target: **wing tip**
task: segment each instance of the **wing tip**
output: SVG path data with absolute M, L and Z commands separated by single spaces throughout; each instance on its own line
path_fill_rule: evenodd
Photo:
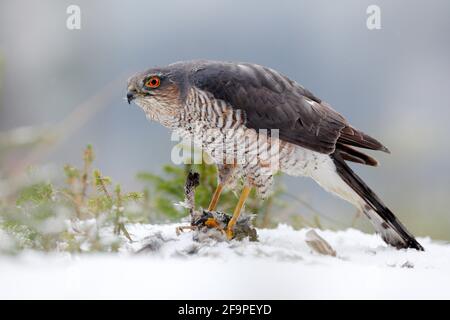
M 360 148 L 369 149 L 373 150 L 380 151 L 390 154 L 392 152 L 378 140 L 370 136 L 362 131 L 360 131 L 349 125 L 342 129 L 341 134 L 338 138 L 338 142 L 345 144 L 351 145 Z
M 379 150 L 388 154 L 391 154 L 391 152 L 386 146 L 382 145 L 381 146 Z

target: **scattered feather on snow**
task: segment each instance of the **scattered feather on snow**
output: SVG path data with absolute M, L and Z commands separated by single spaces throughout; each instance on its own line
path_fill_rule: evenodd
M 326 241 L 326 240 L 321 237 L 320 236 L 315 230 L 309 230 L 306 234 L 306 238 L 305 240 L 308 246 L 313 250 L 318 253 L 323 255 L 327 255 L 335 257 L 336 256 L 336 252 Z
M 126 226 L 135 241 L 122 246 L 118 254 L 42 254 L 34 252 L 27 252 L 15 257 L 0 257 L 0 298 L 79 298 L 180 299 L 311 299 L 322 298 L 385 299 L 450 298 L 450 245 L 425 238 L 419 239 L 427 251 L 399 250 L 386 246 L 379 237 L 351 229 L 344 231 L 316 231 L 337 253 L 336 257 L 316 254 L 306 243 L 308 230 L 295 230 L 283 224 L 274 229 L 258 229 L 259 241 L 217 241 L 213 239 L 203 242 L 195 241 L 189 231 L 176 236 L 175 228 L 180 224 L 152 225 L 135 224 Z

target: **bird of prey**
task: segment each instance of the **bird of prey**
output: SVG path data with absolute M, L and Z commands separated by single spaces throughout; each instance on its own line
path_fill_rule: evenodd
M 363 212 L 386 243 L 397 248 L 424 249 L 380 199 L 348 165 L 348 161 L 370 166 L 378 165 L 375 159 L 359 150 L 366 149 L 390 152 L 385 146 L 375 139 L 354 127 L 341 115 L 304 87 L 273 69 L 255 64 L 200 60 L 174 63 L 164 67 L 156 67 L 134 75 L 128 81 L 127 96 L 128 103 L 134 102 L 143 109 L 149 119 L 154 120 L 184 136 L 195 135 L 195 140 L 216 163 L 218 168 L 218 184 L 208 209 L 214 210 L 224 187 L 235 186 L 237 180 L 245 181 L 242 192 L 226 231 L 229 238 L 233 237 L 233 229 L 252 187 L 264 198 L 270 190 L 274 174 L 279 171 L 295 176 L 305 176 L 314 179 L 321 187 L 351 203 Z M 263 136 L 270 138 L 274 129 L 276 133 L 278 166 L 267 165 L 273 155 L 269 152 L 264 156 L 258 151 L 251 153 L 255 157 L 242 161 L 225 161 L 218 149 L 235 150 L 236 145 L 248 145 L 245 154 L 254 149 L 257 140 Z M 272 140 L 268 143 L 269 149 L 276 144 Z

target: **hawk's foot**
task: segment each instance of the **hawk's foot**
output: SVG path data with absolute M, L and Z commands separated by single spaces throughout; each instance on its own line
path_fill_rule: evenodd
M 227 226 L 227 227 L 225 231 L 226 236 L 228 240 L 232 240 L 234 237 L 233 227 Z
M 244 186 L 237 205 L 235 209 L 232 217 L 228 223 L 226 230 L 226 235 L 228 240 L 231 240 L 234 236 L 233 230 L 240 216 L 243 207 L 245 202 L 249 195 L 252 188 L 248 186 Z

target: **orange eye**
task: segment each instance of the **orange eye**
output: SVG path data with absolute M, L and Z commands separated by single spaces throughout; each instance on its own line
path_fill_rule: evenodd
M 148 88 L 156 88 L 160 86 L 161 81 L 159 77 L 157 76 L 152 76 L 145 82 L 145 86 Z

